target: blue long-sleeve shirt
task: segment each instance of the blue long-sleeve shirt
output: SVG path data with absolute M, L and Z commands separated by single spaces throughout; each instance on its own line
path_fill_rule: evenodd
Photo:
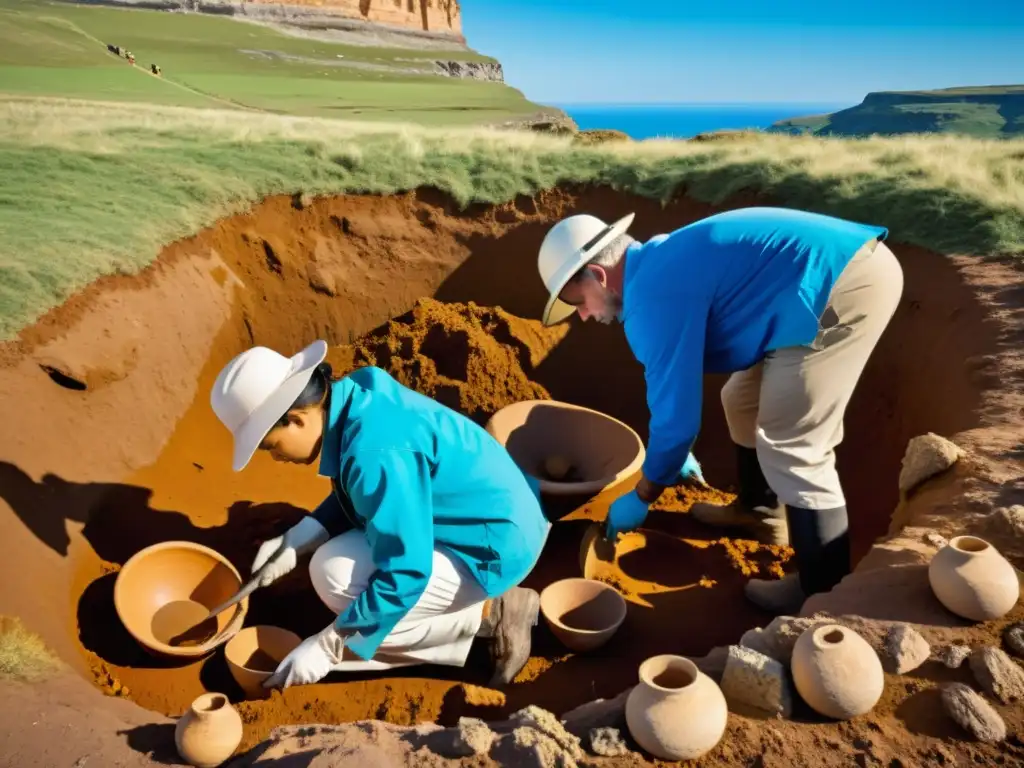
M 386 636 L 422 596 L 431 575 L 434 549 L 439 544 L 464 564 L 489 597 L 496 597 L 522 580 L 538 558 L 550 525 L 541 511 L 538 483 L 530 481 L 499 442 L 472 420 L 401 384 L 379 367 L 362 367 L 333 383 L 318 474 L 332 478 L 333 491 L 313 514 L 332 536 L 356 527 L 365 533 L 371 548 L 375 569 L 367 587 L 337 618 L 335 626 L 347 635 L 346 647 L 364 659 L 371 659 Z
M 645 478 L 662 485 L 674 484 L 699 432 L 702 405 L 702 373 L 730 373 L 750 368 L 772 350 L 813 342 L 835 281 L 860 247 L 873 239 L 885 240 L 888 229 L 786 208 L 750 207 L 716 214 L 645 242 L 632 244 L 625 255 L 622 320 L 630 348 L 644 367 L 650 416 L 648 446 L 643 469 Z

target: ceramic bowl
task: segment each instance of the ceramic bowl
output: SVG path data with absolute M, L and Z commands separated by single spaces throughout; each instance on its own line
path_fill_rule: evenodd
M 604 582 L 583 578 L 570 578 L 554 582 L 543 590 L 540 597 L 540 607 L 546 622 L 560 642 L 571 650 L 582 652 L 593 650 L 603 645 L 614 635 L 625 619 L 627 612 L 626 601 L 618 591 Z
M 262 698 L 270 692 L 261 685 L 276 669 L 278 664 L 303 640 L 296 634 L 283 628 L 267 625 L 255 625 L 241 630 L 225 645 L 224 654 L 230 672 L 248 698 Z

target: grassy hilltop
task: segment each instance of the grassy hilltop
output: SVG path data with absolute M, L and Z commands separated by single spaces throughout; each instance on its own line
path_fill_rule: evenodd
M 390 120 L 428 124 L 469 124 L 510 119 L 542 110 L 517 90 L 501 83 L 443 77 L 432 74 L 434 59 L 494 62 L 474 52 L 376 48 L 338 44 L 285 34 L 260 25 L 216 16 L 90 6 L 35 0 L 0 0 L 0 94 L 23 96 L 53 96 L 199 107 L 228 107 L 252 111 L 355 119 Z M 129 49 L 136 57 L 136 67 L 107 51 L 107 44 Z M 163 69 L 160 78 L 149 72 L 154 62 Z
M 930 91 L 881 92 L 867 94 L 862 104 L 830 114 L 797 117 L 777 122 L 768 130 L 783 133 L 857 137 L 871 135 L 894 135 L 914 133 L 953 133 L 989 138 L 1024 136 L 1024 85 L 952 88 Z

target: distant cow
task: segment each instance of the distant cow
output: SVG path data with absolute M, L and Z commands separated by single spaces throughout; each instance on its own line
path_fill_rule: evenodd
M 160 75 L 161 73 L 161 69 L 158 65 L 154 64 L 151 64 L 151 70 L 154 75 Z

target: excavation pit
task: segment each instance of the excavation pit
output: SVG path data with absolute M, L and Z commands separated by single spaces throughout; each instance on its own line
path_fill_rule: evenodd
M 11 438 L 0 450 L 0 494 L 9 509 L 3 523 L 2 578 L 34 585 L 2 595 L 2 612 L 22 616 L 86 678 L 155 712 L 177 717 L 204 691 L 225 692 L 244 715 L 243 749 L 263 740 L 275 726 L 380 719 L 401 724 L 426 721 L 454 724 L 463 714 L 497 720 L 532 703 L 559 714 L 597 697 L 613 697 L 634 683 L 645 659 L 666 654 L 700 656 L 771 620 L 743 599 L 743 586 L 751 576 L 778 576 L 790 568 L 789 551 L 730 539 L 725 531 L 701 527 L 685 513 L 695 500 L 728 501 L 726 490 L 666 492 L 640 530 L 626 539 L 615 568 L 628 609 L 622 625 L 605 646 L 573 655 L 544 624 L 536 629 L 532 660 L 515 684 L 487 704 L 465 692 L 490 677 L 485 650 L 475 648 L 465 669 L 425 667 L 363 675 L 334 674 L 321 683 L 250 701 L 230 672 L 222 648 L 197 660 L 168 659 L 148 653 L 120 622 L 112 600 L 117 573 L 140 549 L 169 540 L 197 542 L 222 554 L 244 579 L 261 542 L 285 531 L 330 491 L 313 467 L 281 465 L 260 454 L 243 474 L 230 472 L 230 438 L 209 408 L 208 391 L 224 362 L 254 343 L 291 354 L 316 337 L 328 340 L 336 373 L 371 363 L 484 425 L 505 406 L 528 401 L 573 403 L 619 420 L 646 442 L 647 413 L 642 369 L 631 356 L 620 329 L 588 324 L 543 328 L 536 320 L 545 300 L 535 265 L 536 249 L 549 226 L 566 213 L 585 210 L 610 220 L 634 210 L 638 237 L 669 231 L 713 210 L 684 200 L 667 205 L 599 189 L 553 193 L 529 209 L 477 207 L 459 213 L 451 201 L 428 190 L 390 198 L 341 196 L 295 210 L 288 198 L 274 198 L 166 249 L 159 263 L 138 278 L 108 277 L 35 324 L 5 355 L 0 384 L 18 403 L 4 415 Z M 996 334 L 955 261 L 894 242 L 907 279 L 904 299 L 853 396 L 838 460 L 850 511 L 856 560 L 886 531 L 900 497 L 896 481 L 907 440 L 929 431 L 951 436 L 980 426 L 984 392 L 995 386 L 983 362 L 997 351 Z M 622 480 L 559 512 L 542 559 L 524 585 L 537 589 L 579 574 L 579 544 L 584 531 L 629 484 Z M 306 638 L 334 618 L 313 593 L 303 562 L 289 577 L 250 596 L 245 625 L 275 625 Z M 695 449 L 710 484 L 728 490 L 735 479 L 730 445 L 718 396 L 724 377 L 706 377 L 702 430 Z M 60 361 L 72 349 L 82 370 L 117 369 L 125 375 L 98 380 L 83 391 L 60 386 L 36 361 Z M 276 263 L 268 265 L 263 243 L 272 242 Z M 331 292 L 312 287 L 331 274 Z

